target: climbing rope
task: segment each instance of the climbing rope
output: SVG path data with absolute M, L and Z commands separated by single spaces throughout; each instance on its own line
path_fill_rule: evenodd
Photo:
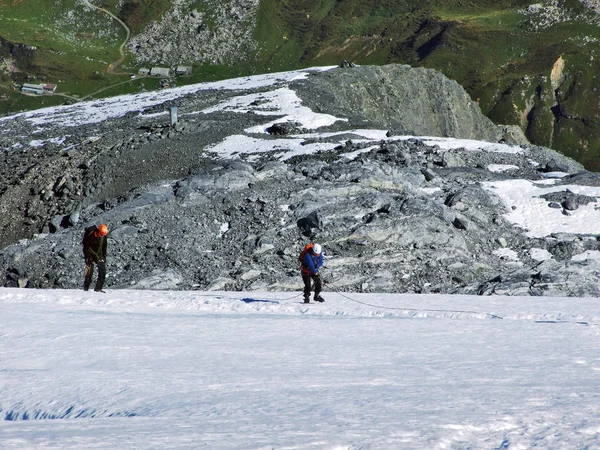
M 367 306 L 381 309 L 405 311 L 420 312 L 442 312 L 467 314 L 484 315 L 494 319 L 504 319 L 500 316 L 492 313 L 468 310 L 433 309 L 421 309 L 398 307 L 390 307 L 372 304 L 355 299 L 341 292 L 337 292 L 335 293 L 353 302 Z M 303 292 L 300 292 L 289 297 L 283 298 L 269 298 L 268 301 L 278 301 L 280 302 L 292 300 L 297 298 L 303 296 Z M 219 298 L 228 298 L 234 300 L 241 300 L 233 297 L 215 293 L 211 294 L 206 292 L 200 293 L 199 292 L 194 295 L 203 296 L 209 296 Z
M 438 309 L 417 309 L 413 308 L 393 307 L 389 307 L 371 304 L 354 299 L 344 293 L 338 292 L 337 294 L 353 302 L 368 306 L 382 309 L 397 310 L 417 312 L 446 312 L 453 313 L 474 314 L 485 315 L 491 318 L 496 319 L 504 319 L 501 316 L 494 314 L 486 312 L 473 311 L 469 310 L 460 310 Z
M 290 297 L 284 298 L 271 298 L 268 300 L 277 301 L 285 301 L 290 300 L 303 296 L 303 292 L 301 292 Z
M 449 313 L 483 315 L 493 319 L 504 319 L 502 316 L 484 311 L 443 309 L 434 309 L 398 307 L 393 307 L 378 305 L 358 300 L 342 292 L 332 292 L 332 294 L 336 294 L 352 302 L 366 306 L 380 309 L 402 311 L 417 312 L 415 313 L 424 312 Z M 242 299 L 228 295 L 224 295 L 218 291 L 211 292 L 209 291 L 196 291 L 193 295 L 204 297 L 213 297 L 217 299 L 225 299 L 246 301 L 250 299 Z M 597 326 L 598 324 L 580 320 L 558 319 L 552 320 L 553 319 L 545 320 L 541 319 L 539 320 L 534 320 L 534 323 L 544 324 L 567 323 L 571 323 L 581 325 L 592 325 Z M 292 300 L 304 295 L 302 291 L 291 296 L 283 298 L 257 299 L 251 299 L 255 301 L 282 302 Z
M 230 295 L 221 293 L 224 291 L 193 291 L 194 295 L 200 297 L 213 297 L 217 299 L 222 299 L 224 298 L 234 300 L 241 300 L 235 296 L 233 291 Z M 284 298 L 269 298 L 269 300 L 274 301 L 285 301 L 294 299 L 303 296 L 303 291 L 290 297 Z
M 276 299 L 276 300 L 283 301 L 291 300 L 302 296 L 304 295 L 303 292 L 301 292 L 297 294 L 287 298 L 280 299 Z

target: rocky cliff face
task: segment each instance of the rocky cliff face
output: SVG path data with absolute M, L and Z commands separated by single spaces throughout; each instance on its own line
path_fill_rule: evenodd
M 459 84 L 430 69 L 412 68 L 406 65 L 390 65 L 381 67 L 372 66 L 356 67 L 351 70 L 338 70 L 324 73 L 319 78 L 318 83 L 309 83 L 304 91 L 305 102 L 316 111 L 326 111 L 335 115 L 351 116 L 351 120 L 358 125 L 362 123 L 370 127 L 390 129 L 398 133 L 476 139 L 495 142 L 502 138 L 502 131 L 487 118 Z
M 218 85 L 150 101 L 137 108 L 133 99 L 124 99 L 131 112 L 121 116 L 67 128 L 75 113 L 62 110 L 59 122 L 56 113 L 3 120 L 2 156 L 7 177 L 0 187 L 1 230 L 0 283 L 10 286 L 77 288 L 82 284 L 81 234 L 86 224 L 104 222 L 110 225 L 107 288 L 299 290 L 297 255 L 307 241 L 316 239 L 326 249 L 325 289 L 370 292 L 436 292 L 538 295 L 598 295 L 599 263 L 591 255 L 600 250 L 599 236 L 595 232 L 534 234 L 510 221 L 508 213 L 523 206 L 508 202 L 495 191 L 499 183 L 524 183 L 541 187 L 554 182 L 552 192 L 539 201 L 562 218 L 577 220 L 577 212 L 594 207 L 597 197 L 575 193 L 573 186 L 600 187 L 598 175 L 584 171 L 581 165 L 547 148 L 531 146 L 492 124 L 457 84 L 432 71 L 393 65 L 382 67 L 359 67 L 312 72 L 307 76 L 274 75 L 269 83 L 258 83 L 253 79 L 238 80 L 227 88 Z M 171 127 L 165 111 L 177 104 L 180 122 Z M 478 143 L 419 137 L 434 135 L 490 141 Z M 564 178 L 549 180 L 546 174 L 561 171 Z M 98 102 L 95 110 L 116 108 Z M 35 131 L 38 147 L 32 147 L 31 137 Z
M 252 36 L 256 22 L 256 16 L 259 0 L 236 0 L 204 2 L 202 10 L 194 9 L 194 0 L 179 0 L 172 3 L 172 8 L 159 20 L 151 22 L 141 33 L 135 35 L 126 45 L 135 56 L 138 62 L 144 64 L 163 64 L 170 65 L 198 63 L 229 64 L 239 64 L 241 59 L 250 57 L 258 47 Z

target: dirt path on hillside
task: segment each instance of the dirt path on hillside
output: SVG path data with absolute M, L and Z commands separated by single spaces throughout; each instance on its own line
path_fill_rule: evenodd
M 124 48 L 128 41 L 131 35 L 131 30 L 124 22 L 111 12 L 101 7 L 96 6 L 90 3 L 89 0 L 82 0 L 84 4 L 90 7 L 108 15 L 119 23 L 126 31 L 126 37 L 119 47 L 119 51 L 120 55 L 119 59 L 112 63 L 110 63 L 107 69 L 107 73 L 118 75 L 130 74 L 129 72 L 123 73 L 115 73 L 114 70 L 124 61 L 125 55 Z M 107 90 L 119 85 L 128 83 L 132 80 L 126 80 L 104 87 L 99 90 L 86 95 L 82 97 L 78 97 L 61 93 L 55 93 L 54 95 L 61 96 L 77 102 L 85 100 L 99 93 Z
M 89 0 L 83 0 L 84 4 L 90 7 L 98 10 L 108 15 L 115 20 L 125 29 L 126 33 L 126 37 L 119 47 L 120 57 L 118 60 L 113 63 L 109 64 L 107 69 L 107 73 L 113 73 L 116 67 L 122 63 L 125 57 L 124 48 L 130 37 L 131 33 L 130 29 L 121 19 L 111 12 L 101 7 L 96 6 L 89 2 Z
M 128 41 L 131 35 L 131 30 L 121 19 L 111 12 L 104 8 L 96 6 L 90 3 L 89 0 L 82 0 L 86 5 L 90 7 L 98 10 L 108 15 L 116 21 L 125 29 L 126 33 L 126 38 L 121 44 L 119 48 L 120 57 L 117 61 L 110 63 L 107 69 L 107 73 L 112 74 L 116 74 L 114 71 L 124 60 L 125 57 L 124 48 Z M 126 80 L 113 85 L 107 86 L 99 90 L 84 96 L 79 99 L 81 101 L 85 100 L 101 92 L 105 91 L 114 87 L 115 86 L 128 83 L 131 80 Z

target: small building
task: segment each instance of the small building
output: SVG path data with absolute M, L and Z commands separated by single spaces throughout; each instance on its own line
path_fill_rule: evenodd
M 180 65 L 176 66 L 175 71 L 176 75 L 191 75 L 193 70 L 191 66 L 187 66 Z
M 150 69 L 148 68 L 141 68 L 138 70 L 138 74 L 141 76 L 148 76 L 150 73 Z
M 53 93 L 56 91 L 57 85 L 55 84 L 46 84 L 42 86 L 45 93 Z
M 159 77 L 170 77 L 171 75 L 170 71 L 171 72 L 169 68 L 157 67 L 153 67 L 150 71 L 149 75 Z
M 33 93 L 37 95 L 43 95 L 44 93 L 44 85 L 40 84 L 36 84 L 26 83 L 22 85 L 21 90 L 23 92 L 29 93 Z

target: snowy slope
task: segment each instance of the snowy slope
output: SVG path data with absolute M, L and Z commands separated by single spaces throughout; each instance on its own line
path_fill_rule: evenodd
M 0 394 L 0 447 L 4 449 L 195 449 L 303 449 L 598 448 L 600 441 L 600 309 L 596 299 L 443 296 L 423 295 L 327 294 L 326 303 L 304 305 L 299 294 L 118 291 L 101 294 L 66 291 L 19 290 L 0 288 L 1 341 Z

